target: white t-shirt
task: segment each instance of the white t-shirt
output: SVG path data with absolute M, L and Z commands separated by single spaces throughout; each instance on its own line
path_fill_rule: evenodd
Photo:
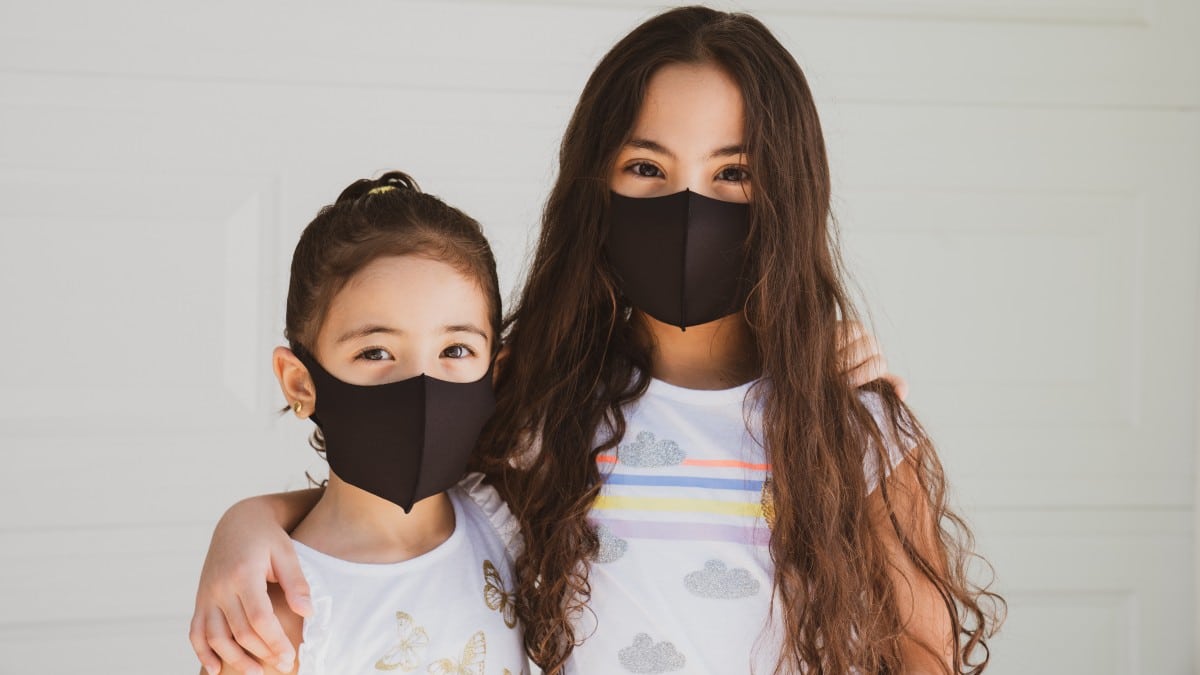
M 761 408 L 752 402 L 742 406 L 753 383 L 720 391 L 689 390 L 652 379 L 646 394 L 626 409 L 627 431 L 617 449 L 598 458 L 606 481 L 589 517 L 600 532 L 600 552 L 590 571 L 591 596 L 588 609 L 576 621 L 576 637 L 583 640 L 568 662 L 568 673 L 771 673 L 782 645 L 777 625 L 768 625 L 773 598 L 773 566 L 768 549 L 770 530 L 763 516 L 763 483 L 770 472 L 761 440 Z M 872 453 L 865 453 L 864 469 L 871 489 L 878 481 Z M 878 397 L 864 393 L 861 400 L 880 418 Z M 902 454 L 889 448 L 893 466 Z
M 516 552 L 509 547 L 517 527 L 513 517 L 494 489 L 482 484 L 480 474 L 472 474 L 447 492 L 454 509 L 455 529 L 445 542 L 417 558 L 390 564 L 351 563 L 319 552 L 297 541 L 293 543 L 312 593 L 314 614 L 304 620 L 302 642 L 298 649 L 299 675 L 366 674 L 380 672 L 448 674 L 484 672 L 515 675 L 528 672 L 520 628 L 515 618 L 513 602 L 512 559 Z

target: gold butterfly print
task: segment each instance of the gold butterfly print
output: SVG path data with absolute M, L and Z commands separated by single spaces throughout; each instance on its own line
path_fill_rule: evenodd
M 405 612 L 396 612 L 396 618 L 399 643 L 375 663 L 375 669 L 383 671 L 400 670 L 404 672 L 412 672 L 419 666 L 423 659 L 425 649 L 429 642 L 429 638 L 424 627 L 415 626 L 413 618 Z
M 512 629 L 516 624 L 515 594 L 506 592 L 503 585 L 503 581 L 492 561 L 484 559 L 483 564 L 483 570 L 485 583 L 483 591 L 486 605 L 491 609 L 500 611 L 506 626 Z
M 771 478 L 768 474 L 764 480 L 763 486 L 761 491 L 760 500 L 763 516 L 766 523 L 769 529 L 773 528 L 775 517 L 775 512 L 773 494 L 771 483 Z
M 486 652 L 486 640 L 484 632 L 480 630 L 473 634 L 464 647 L 461 661 L 457 662 L 448 658 L 441 659 L 431 664 L 426 671 L 431 675 L 483 675 L 484 671 Z

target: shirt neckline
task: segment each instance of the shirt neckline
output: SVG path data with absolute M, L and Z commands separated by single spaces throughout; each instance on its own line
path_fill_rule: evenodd
M 693 389 L 671 384 L 666 381 L 651 377 L 645 395 L 665 398 L 695 405 L 710 406 L 717 406 L 743 402 L 751 388 L 762 380 L 757 378 L 748 382 L 730 388 L 713 390 Z
M 391 575 L 403 569 L 420 568 L 434 564 L 455 553 L 463 544 L 465 537 L 466 517 L 452 487 L 447 493 L 453 507 L 455 518 L 454 529 L 447 539 L 428 551 L 416 557 L 404 561 L 385 563 L 363 563 L 344 560 L 320 551 L 294 539 L 292 541 L 295 548 L 323 567 L 336 569 L 344 573 L 364 576 Z

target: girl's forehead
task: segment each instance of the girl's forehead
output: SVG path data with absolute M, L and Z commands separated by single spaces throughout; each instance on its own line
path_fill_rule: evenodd
M 325 321 L 325 325 L 351 323 L 367 319 L 391 324 L 400 329 L 413 330 L 433 329 L 462 322 L 478 323 L 485 328 L 489 327 L 487 298 L 479 284 L 450 264 L 420 256 L 383 256 L 369 263 L 351 277 L 331 302 Z
M 366 264 L 349 278 L 345 286 L 349 289 L 360 289 L 377 293 L 386 292 L 400 293 L 406 289 L 420 288 L 427 290 L 435 290 L 439 287 L 471 281 L 468 277 L 450 263 L 421 255 L 400 255 L 380 256 Z
M 709 153 L 720 148 L 742 144 L 744 132 L 744 107 L 740 89 L 731 76 L 714 64 L 672 64 L 662 67 L 652 76 L 631 134 L 631 140 L 649 140 L 674 153 Z

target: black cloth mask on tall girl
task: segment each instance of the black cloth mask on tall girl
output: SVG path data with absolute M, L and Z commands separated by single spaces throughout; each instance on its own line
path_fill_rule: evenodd
M 647 198 L 633 198 L 612 193 L 606 220 L 608 229 L 603 251 L 625 295 L 635 307 L 661 322 L 685 328 L 709 322 L 739 311 L 746 300 L 749 286 L 745 279 L 746 252 L 745 247 L 749 234 L 749 204 L 717 200 L 686 190 L 672 195 Z
M 462 479 L 479 434 L 495 408 L 491 369 L 476 382 L 456 383 L 432 378 L 424 374 L 391 383 L 366 386 L 347 383 L 331 375 L 307 351 L 292 350 L 309 371 L 316 389 L 316 412 L 310 416 L 322 431 L 330 470 L 347 483 L 396 504 L 408 513 L 415 502 L 447 490 Z

